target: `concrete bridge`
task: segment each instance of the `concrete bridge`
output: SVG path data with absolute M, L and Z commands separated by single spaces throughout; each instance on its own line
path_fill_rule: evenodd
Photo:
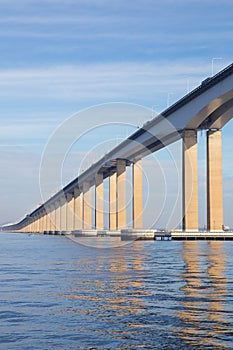
M 18 223 L 4 227 L 4 230 L 30 232 L 88 230 L 94 229 L 99 230 L 104 230 L 104 188 L 103 183 L 104 179 L 109 178 L 109 230 L 120 230 L 126 228 L 126 167 L 132 166 L 132 187 L 133 191 L 132 206 L 133 229 L 143 229 L 142 214 L 143 205 L 142 194 L 142 167 L 141 162 L 142 158 L 180 139 L 183 139 L 183 176 L 182 180 L 183 192 L 183 231 L 198 231 L 198 150 L 197 131 L 202 130 L 207 130 L 207 231 L 221 231 L 223 226 L 222 171 L 222 127 L 233 117 L 233 63 L 213 77 L 205 79 L 201 85 L 139 129 L 74 180 Z M 92 203 L 92 187 L 95 192 L 95 203 Z M 92 222 L 92 207 L 95 211 L 95 223 Z

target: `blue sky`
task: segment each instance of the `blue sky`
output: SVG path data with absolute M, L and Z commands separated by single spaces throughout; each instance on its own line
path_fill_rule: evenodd
M 231 0 L 175 0 L 154 1 L 150 0 L 121 1 L 93 0 L 7 0 L 0 0 L 0 93 L 1 98 L 0 109 L 0 154 L 1 173 L 0 178 L 0 222 L 15 221 L 31 210 L 41 201 L 39 183 L 39 168 L 43 150 L 51 134 L 67 118 L 82 109 L 97 104 L 112 102 L 126 102 L 142 105 L 160 112 L 195 87 L 205 78 L 232 62 L 233 33 L 232 20 L 233 5 Z M 229 194 L 233 188 L 230 163 L 231 124 L 224 133 L 224 146 L 226 150 L 225 185 L 227 222 L 233 225 L 229 209 L 233 199 Z M 80 147 L 84 153 L 91 143 L 84 140 Z M 74 171 L 71 163 L 67 172 L 67 179 L 72 178 Z M 119 137 L 125 137 L 125 131 Z

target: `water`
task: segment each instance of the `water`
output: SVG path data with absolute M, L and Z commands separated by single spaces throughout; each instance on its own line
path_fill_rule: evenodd
M 16 350 L 33 349 L 156 349 L 233 349 L 233 242 L 172 242 L 166 241 L 148 242 L 137 242 L 115 249 L 96 249 L 77 244 L 64 237 L 1 233 L 0 238 L 0 348 Z

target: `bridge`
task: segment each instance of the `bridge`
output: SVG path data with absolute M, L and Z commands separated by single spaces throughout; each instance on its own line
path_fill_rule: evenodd
M 143 208 L 142 185 L 142 158 L 167 146 L 181 139 L 183 144 L 182 188 L 183 231 L 188 232 L 198 231 L 198 143 L 197 134 L 199 130 L 206 130 L 207 148 L 207 231 L 222 231 L 223 225 L 222 163 L 222 129 L 233 116 L 233 63 L 216 75 L 203 81 L 198 87 L 171 106 L 158 116 L 148 122 L 91 166 L 84 172 L 19 222 L 2 228 L 8 231 L 33 232 L 55 231 L 64 232 L 79 230 L 104 230 L 104 188 L 103 183 L 104 179 L 109 178 L 109 231 L 121 230 L 126 228 L 126 167 L 132 167 L 132 207 L 133 229 L 143 229 L 142 212 Z M 95 192 L 95 200 L 92 204 L 92 188 Z M 95 212 L 95 219 L 92 223 L 92 207 Z

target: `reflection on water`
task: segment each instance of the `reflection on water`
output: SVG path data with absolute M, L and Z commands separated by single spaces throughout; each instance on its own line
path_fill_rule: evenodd
M 135 242 L 113 249 L 96 249 L 77 244 L 63 237 L 14 234 L 10 235 L 1 234 L 0 239 L 1 250 L 0 255 L 0 320 L 1 324 L 0 347 L 10 350 L 27 350 L 54 349 L 58 350 L 95 348 L 99 350 L 128 349 L 232 349 L 233 310 L 233 258 L 231 252 L 233 248 L 233 242 L 174 242 L 170 241 L 142 242 Z
M 224 338 L 224 334 L 228 334 L 231 329 L 231 325 L 228 321 L 227 314 L 227 310 L 225 309 L 228 280 L 224 275 L 227 254 L 224 249 L 226 244 L 225 242 L 184 242 L 182 254 L 185 264 L 185 270 L 180 276 L 184 280 L 185 284 L 181 289 L 185 294 L 182 303 L 183 308 L 176 313 L 182 322 L 177 331 L 180 337 L 190 344 L 203 348 L 210 347 L 214 349 L 220 349 L 227 348 L 227 342 Z

